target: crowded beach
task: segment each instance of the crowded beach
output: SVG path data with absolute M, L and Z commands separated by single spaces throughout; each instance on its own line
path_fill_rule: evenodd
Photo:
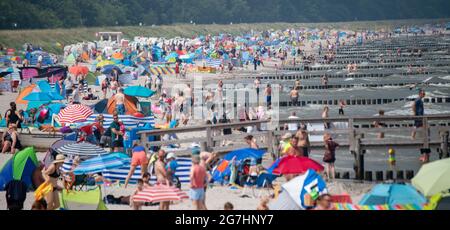
M 119 32 L 98 32 L 98 40 L 69 44 L 59 44 L 64 50 L 63 56 L 49 53 L 34 44 L 24 44 L 21 50 L 0 46 L 1 140 L 0 169 L 0 208 L 12 210 L 367 210 L 422 210 L 449 209 L 450 180 L 446 176 L 450 169 L 448 142 L 450 122 L 450 77 L 450 39 L 446 25 L 423 25 L 398 28 L 392 31 L 380 30 L 353 31 L 332 29 L 300 28 L 281 30 L 253 31 L 239 35 L 223 34 L 207 34 L 189 38 L 161 38 L 140 36 L 127 40 Z

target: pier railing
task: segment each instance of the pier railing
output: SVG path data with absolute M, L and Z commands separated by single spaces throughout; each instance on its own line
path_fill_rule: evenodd
M 243 140 L 246 136 L 251 135 L 257 140 L 260 148 L 265 149 L 275 158 L 281 156 L 278 147 L 281 136 L 288 132 L 295 133 L 295 131 L 284 130 L 286 124 L 315 124 L 316 129 L 308 128 L 307 132 L 311 138 L 310 145 L 311 149 L 324 149 L 324 144 L 320 137 L 326 133 L 330 133 L 342 148 L 348 148 L 349 153 L 353 154 L 355 161 L 355 177 L 361 180 L 364 176 L 364 156 L 368 149 L 379 148 L 387 148 L 416 147 L 418 152 L 423 151 L 429 151 L 433 148 L 437 148 L 442 157 L 449 157 L 448 142 L 450 130 L 450 113 L 441 115 L 415 116 L 391 116 L 369 117 L 341 117 L 324 119 L 320 118 L 313 118 L 285 119 L 278 122 L 269 130 L 264 130 L 264 126 L 275 124 L 269 120 L 194 126 L 171 129 L 146 131 L 139 132 L 143 144 L 148 147 L 159 146 L 166 146 L 174 144 L 184 146 L 176 153 L 180 155 L 190 155 L 189 145 L 194 142 L 201 145 L 203 150 L 212 152 L 225 153 L 238 149 L 248 147 Z M 163 136 L 169 134 L 184 134 L 182 138 L 158 141 L 148 141 L 148 136 Z M 316 128 L 325 122 L 332 123 L 331 129 Z M 243 127 L 253 127 L 254 132 L 246 133 L 238 130 Z M 419 120 L 424 126 L 416 129 L 413 124 Z M 223 129 L 231 129 L 232 133 L 228 135 L 223 135 Z M 416 130 L 416 138 L 412 139 L 410 134 Z M 384 138 L 379 138 L 379 133 L 384 133 Z M 234 143 L 231 145 L 223 144 L 227 142 Z

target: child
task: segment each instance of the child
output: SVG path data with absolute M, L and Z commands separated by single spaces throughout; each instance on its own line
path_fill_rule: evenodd
M 224 205 L 224 210 L 228 210 L 226 211 L 231 210 L 229 211 L 234 210 L 234 208 L 233 204 L 229 203 L 231 202 L 226 202 Z
M 394 170 L 396 165 L 395 150 L 391 148 L 388 151 L 389 156 L 388 159 L 389 165 L 391 170 Z

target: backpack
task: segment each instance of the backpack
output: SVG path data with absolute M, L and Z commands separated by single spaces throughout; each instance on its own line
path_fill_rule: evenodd
M 26 184 L 23 181 L 13 180 L 7 184 L 5 189 L 6 191 L 6 196 L 7 206 L 9 210 L 21 210 L 23 209 L 23 205 L 26 198 L 27 188 Z

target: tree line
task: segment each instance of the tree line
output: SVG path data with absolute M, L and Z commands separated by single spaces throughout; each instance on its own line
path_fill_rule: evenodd
M 422 18 L 442 18 L 450 16 L 450 1 L 446 0 L 313 0 L 38 0 L 0 0 L 0 29 L 17 29 L 60 28 L 113 26 L 163 25 L 181 23 L 213 24 L 272 22 L 328 22 L 366 20 L 376 20 Z

